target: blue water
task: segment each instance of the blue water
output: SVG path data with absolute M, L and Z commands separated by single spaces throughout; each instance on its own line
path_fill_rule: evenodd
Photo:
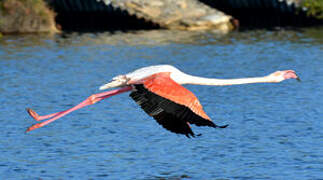
M 274 31 L 259 30 L 242 32 L 235 32 L 225 35 L 206 32 L 145 31 L 132 33 L 118 33 L 6 36 L 0 39 L 0 89 L 1 97 L 0 110 L 0 179 L 276 179 L 323 179 L 323 58 L 323 28 L 310 28 L 299 31 L 288 30 Z M 218 125 L 231 124 L 225 129 L 192 126 L 194 132 L 204 134 L 192 139 L 166 131 L 144 112 L 125 94 L 112 97 L 92 106 L 76 111 L 44 127 L 26 134 L 24 132 L 27 127 L 36 122 L 26 114 L 25 108 L 30 107 L 42 115 L 66 109 L 78 103 L 90 95 L 99 92 L 97 88 L 116 75 L 128 72 L 137 68 L 157 64 L 171 64 L 190 74 L 208 77 L 227 78 L 262 76 L 278 70 L 294 69 L 302 79 L 301 83 L 291 79 L 278 84 L 257 84 L 217 87 L 187 85 L 199 98 L 207 113 Z

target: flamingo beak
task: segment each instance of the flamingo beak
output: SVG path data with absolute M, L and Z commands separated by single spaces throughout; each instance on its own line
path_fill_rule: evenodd
M 295 71 L 291 70 L 285 70 L 283 75 L 285 79 L 295 79 L 300 82 L 301 80 L 298 75 L 297 75 Z
M 301 82 L 301 80 L 299 76 L 297 75 L 295 71 L 293 71 L 293 72 L 296 77 L 295 79 L 299 82 Z

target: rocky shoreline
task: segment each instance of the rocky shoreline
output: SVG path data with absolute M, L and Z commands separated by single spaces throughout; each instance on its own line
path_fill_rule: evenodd
M 202 0 L 151 0 L 147 1 L 143 0 L 85 0 L 79 1 L 69 0 L 68 4 L 65 0 L 4 0 L 0 2 L 0 34 L 21 33 L 57 32 L 58 31 L 54 15 L 62 13 L 59 8 L 63 9 L 67 13 L 75 13 L 75 12 L 89 15 L 98 12 L 105 15 L 116 12 L 125 13 L 129 16 L 137 18 L 138 20 L 142 19 L 146 22 L 153 24 L 160 28 L 167 29 L 187 30 L 191 31 L 202 30 L 216 30 L 222 32 L 228 32 L 239 26 L 239 21 L 231 16 L 231 13 L 226 11 L 227 14 L 221 11 L 217 10 L 217 6 L 210 6 Z M 288 5 L 294 8 L 296 7 L 300 11 L 305 12 L 310 19 L 315 19 L 322 22 L 323 18 L 323 4 L 322 0 L 273 0 L 273 3 L 285 3 L 288 10 Z M 241 5 L 245 6 L 249 3 L 240 3 Z M 208 2 L 215 2 L 215 0 L 208 0 Z M 254 6 L 252 2 L 250 1 L 249 5 Z M 108 20 L 104 23 L 112 22 Z M 235 3 L 234 0 L 229 3 Z M 262 6 L 259 3 L 255 5 Z M 78 18 L 78 15 L 72 17 Z M 299 11 L 294 14 L 296 16 Z M 228 3 L 229 1 L 222 1 Z M 101 20 L 106 18 L 104 16 Z M 240 1 L 236 1 L 238 4 Z
M 202 30 L 215 29 L 219 31 L 226 32 L 230 31 L 234 28 L 230 21 L 232 17 L 222 12 L 208 6 L 195 0 L 152 0 L 148 1 L 136 0 L 110 0 L 112 7 L 117 7 L 127 12 L 131 15 L 151 21 L 161 27 L 166 29 L 187 30 L 193 31 L 194 30 Z

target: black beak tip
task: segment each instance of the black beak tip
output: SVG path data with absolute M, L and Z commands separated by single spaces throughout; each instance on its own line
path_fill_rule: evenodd
M 295 79 L 299 82 L 301 82 L 301 79 L 298 77 Z

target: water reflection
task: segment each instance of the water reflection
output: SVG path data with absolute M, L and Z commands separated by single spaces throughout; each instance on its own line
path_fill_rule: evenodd
M 284 30 L 272 31 L 260 30 L 240 32 L 233 32 L 227 35 L 211 31 L 203 32 L 174 31 L 166 30 L 141 31 L 129 32 L 101 33 L 95 34 L 84 34 L 82 37 L 77 34 L 72 34 L 66 35 L 67 39 L 64 40 L 68 41 L 70 40 L 74 43 L 89 43 L 117 45 L 123 45 L 125 44 L 133 46 L 136 45 L 165 45 L 173 43 L 187 44 L 202 45 L 217 44 L 224 45 L 231 44 L 237 41 L 248 44 L 263 41 L 289 41 L 299 43 L 306 43 L 309 41 L 312 43 L 321 43 L 323 39 L 323 35 L 322 34 L 323 28 L 312 28 L 308 29 L 301 29 L 302 32 L 291 30 Z M 75 37 L 79 40 L 75 42 Z
M 297 43 L 308 43 L 323 44 L 323 27 L 314 27 L 312 28 L 304 28 L 295 30 L 287 29 L 273 30 L 275 31 L 259 30 L 238 32 L 238 31 L 227 34 L 223 34 L 215 31 L 205 31 L 191 32 L 187 31 L 165 30 L 137 31 L 121 32 L 121 31 L 98 33 L 65 33 L 53 35 L 48 35 L 44 34 L 38 35 L 8 36 L 3 37 L 0 41 L 1 46 L 9 48 L 14 44 L 16 49 L 28 46 L 32 47 L 39 46 L 47 46 L 51 44 L 47 41 L 54 41 L 60 46 L 70 45 L 79 46 L 96 44 L 125 45 L 133 46 L 138 45 L 165 45 L 173 43 L 201 45 L 214 44 L 218 44 L 222 45 L 231 44 L 237 41 L 248 44 L 249 43 L 268 41 L 289 41 Z

